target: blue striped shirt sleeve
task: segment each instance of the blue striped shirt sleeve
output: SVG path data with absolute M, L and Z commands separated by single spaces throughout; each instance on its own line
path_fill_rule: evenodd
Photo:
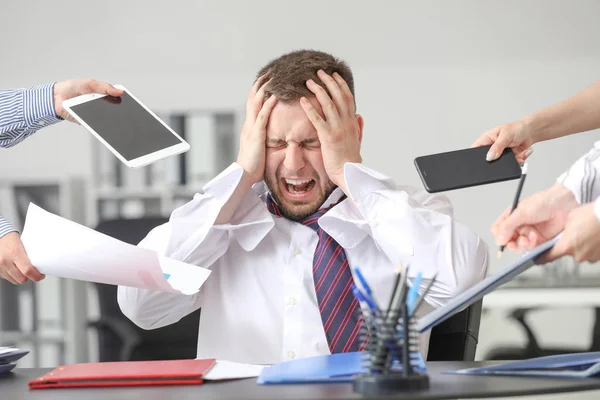
M 62 120 L 55 112 L 53 91 L 54 83 L 50 83 L 25 89 L 19 89 L 0 91 L 0 147 L 11 147 L 19 143 L 41 128 L 54 124 Z
M 9 223 L 4 218 L 0 216 L 0 238 L 9 233 L 17 230 Z

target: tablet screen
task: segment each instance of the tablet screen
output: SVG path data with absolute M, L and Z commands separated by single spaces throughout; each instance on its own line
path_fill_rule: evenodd
M 71 106 L 72 110 L 92 128 L 102 138 L 128 161 L 182 143 L 179 139 L 174 135 L 152 115 L 126 92 L 119 98 L 107 96 L 77 105 Z

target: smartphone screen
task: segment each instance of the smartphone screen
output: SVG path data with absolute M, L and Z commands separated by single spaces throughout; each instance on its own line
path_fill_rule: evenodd
M 491 146 L 486 146 L 417 157 L 414 161 L 415 165 L 426 190 L 431 193 L 439 192 L 511 180 L 520 178 L 521 169 L 511 149 L 506 149 L 497 160 L 490 162 L 486 161 L 486 155 Z

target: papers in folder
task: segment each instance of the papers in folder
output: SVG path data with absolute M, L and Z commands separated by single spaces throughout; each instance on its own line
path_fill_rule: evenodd
M 64 278 L 149 289 L 173 293 L 192 294 L 197 292 L 210 274 L 210 270 L 165 257 L 160 256 L 154 251 L 128 244 L 46 211 L 31 202 L 28 208 L 24 229 L 21 238 L 27 253 L 32 263 L 41 273 Z
M 0 347 L 0 374 L 8 372 L 15 368 L 16 366 L 15 362 L 21 358 L 29 353 L 29 350 L 26 350 L 13 347 Z
M 422 333 L 432 328 L 438 324 L 482 298 L 486 294 L 491 292 L 501 285 L 510 281 L 520 274 L 528 269 L 535 264 L 535 259 L 540 255 L 554 246 L 560 236 L 558 236 L 553 239 L 540 245 L 524 255 L 510 265 L 503 268 L 495 274 L 476 284 L 446 303 L 445 305 L 433 311 L 418 321 L 417 331 Z
M 475 375 L 497 375 L 520 376 L 546 377 L 561 378 L 586 378 L 600 375 L 600 352 L 590 352 L 588 353 L 576 353 L 542 357 L 486 367 L 465 369 L 446 372 L 450 374 Z

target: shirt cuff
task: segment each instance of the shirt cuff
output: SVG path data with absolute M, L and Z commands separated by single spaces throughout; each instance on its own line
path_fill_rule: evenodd
M 31 87 L 25 90 L 23 94 L 23 114 L 27 125 L 34 127 L 38 129 L 62 121 L 63 119 L 56 115 L 54 100 L 54 83 L 40 85 Z
M 600 222 L 600 197 L 599 197 L 595 200 L 594 205 L 594 211 L 596 215 Z
M 0 238 L 4 236 L 9 233 L 18 231 L 11 224 L 2 217 L 0 217 Z
M 598 141 L 588 153 L 581 157 L 564 173 L 557 178 L 557 182 L 561 184 L 572 191 L 578 204 L 583 204 L 591 202 L 600 195 L 600 185 L 598 181 L 600 177 L 600 141 Z

